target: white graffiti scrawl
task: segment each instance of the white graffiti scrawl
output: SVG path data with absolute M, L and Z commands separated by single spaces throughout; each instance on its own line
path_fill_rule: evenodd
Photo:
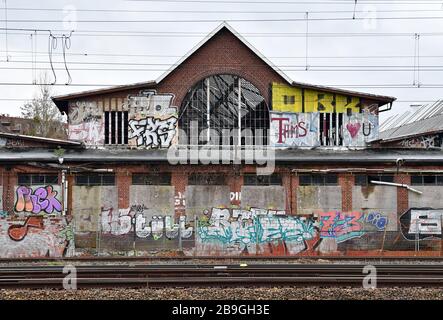
M 152 117 L 148 117 L 143 119 L 137 120 L 134 119 L 129 121 L 129 139 L 135 139 L 137 147 L 160 148 L 166 148 L 170 147 L 176 135 L 177 118 L 173 116 L 166 119 L 160 119 Z
M 176 143 L 178 139 L 177 130 L 178 115 L 176 107 L 172 106 L 172 101 L 174 97 L 172 94 L 159 94 L 154 90 L 146 90 L 135 96 L 129 96 L 127 102 L 127 106 L 129 110 L 129 145 L 139 148 L 146 148 L 150 149 L 167 148 Z

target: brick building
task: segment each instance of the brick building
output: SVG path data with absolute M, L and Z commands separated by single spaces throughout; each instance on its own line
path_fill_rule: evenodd
M 3 206 L 0 257 L 47 256 L 57 257 L 84 254 L 180 254 L 201 256 L 212 255 L 412 255 L 417 254 L 440 255 L 443 178 L 441 150 L 425 150 L 386 148 L 370 144 L 378 139 L 379 113 L 390 109 L 395 98 L 302 83 L 292 81 L 224 22 L 156 81 L 121 86 L 54 97 L 54 101 L 60 110 L 68 115 L 69 141 L 48 141 L 46 147 L 29 142 L 26 148 L 6 147 L 1 148 Z M 262 174 L 265 167 L 273 168 L 272 173 Z

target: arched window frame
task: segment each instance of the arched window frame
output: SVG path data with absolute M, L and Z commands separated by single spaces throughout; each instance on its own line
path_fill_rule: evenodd
M 251 145 L 250 140 L 254 146 L 258 138 L 262 139 L 262 145 L 267 145 L 269 141 L 269 107 L 260 91 L 256 86 L 246 79 L 234 74 L 215 74 L 202 79 L 193 85 L 189 90 L 182 103 L 179 114 L 179 128 L 184 130 L 187 134 L 188 140 L 186 144 L 195 145 L 207 144 L 210 139 L 210 130 L 207 130 L 206 141 L 200 141 L 198 137 L 192 136 L 189 127 L 191 121 L 198 121 L 200 125 L 204 125 L 204 129 L 213 129 L 219 131 L 226 129 L 232 130 L 237 129 L 237 136 L 241 136 L 243 129 L 251 129 L 252 136 L 244 136 L 234 142 L 231 138 L 228 143 L 222 139 L 217 145 L 235 145 L 240 146 Z M 214 118 L 215 108 L 219 108 L 226 104 L 225 112 L 233 112 L 229 105 L 236 106 L 234 118 L 227 128 L 223 127 L 229 122 L 223 112 L 217 112 L 217 116 Z M 219 86 L 219 82 L 225 82 L 226 86 L 223 91 Z M 263 136 L 256 136 L 257 129 L 263 130 Z M 235 96 L 235 104 L 229 101 L 232 96 Z M 232 84 L 225 81 L 225 78 L 233 81 L 233 86 L 231 89 Z M 218 90 L 223 95 L 220 97 L 215 97 Z M 200 136 L 201 129 L 199 126 L 198 135 Z M 214 84 L 217 88 L 216 89 L 210 86 Z M 248 98 L 245 92 L 250 92 Z

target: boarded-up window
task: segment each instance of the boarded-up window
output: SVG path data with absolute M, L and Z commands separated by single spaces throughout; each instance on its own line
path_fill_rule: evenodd
M 225 185 L 225 176 L 220 174 L 191 174 L 188 179 L 188 185 Z
M 394 176 L 392 175 L 382 175 L 384 174 L 377 175 L 372 175 L 359 174 L 355 175 L 355 185 L 360 186 L 367 186 L 369 185 L 371 181 L 390 182 L 390 183 L 394 182 Z
M 439 185 L 439 186 L 443 185 L 443 175 L 412 175 L 411 178 L 411 184 L 414 185 Z
M 244 175 L 244 185 L 249 186 L 266 186 L 277 185 L 281 186 L 282 184 L 282 180 L 281 176 L 276 174 L 268 175 L 264 175 L 246 174 L 248 175 Z
M 132 177 L 132 184 L 135 185 L 167 185 L 167 186 L 171 185 L 171 174 L 169 173 L 163 173 L 159 174 L 133 174 Z
M 56 174 L 18 174 L 18 184 L 21 185 L 43 185 L 58 184 L 58 175 Z
M 338 183 L 338 176 L 334 174 L 301 174 L 299 177 L 299 184 L 302 186 L 318 186 L 337 185 Z
M 81 186 L 111 186 L 115 185 L 115 175 L 113 174 L 80 174 L 75 177 L 75 179 L 76 185 Z

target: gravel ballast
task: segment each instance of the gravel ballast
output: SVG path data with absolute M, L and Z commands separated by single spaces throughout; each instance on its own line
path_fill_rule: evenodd
M 179 288 L 157 289 L 97 289 L 73 290 L 69 291 L 61 290 L 0 290 L 0 299 L 7 300 L 164 300 L 240 300 L 386 300 L 443 300 L 443 288 L 424 288 L 412 287 L 365 289 L 361 288 L 319 287 L 277 287 L 267 288 L 261 287 L 259 288 Z

